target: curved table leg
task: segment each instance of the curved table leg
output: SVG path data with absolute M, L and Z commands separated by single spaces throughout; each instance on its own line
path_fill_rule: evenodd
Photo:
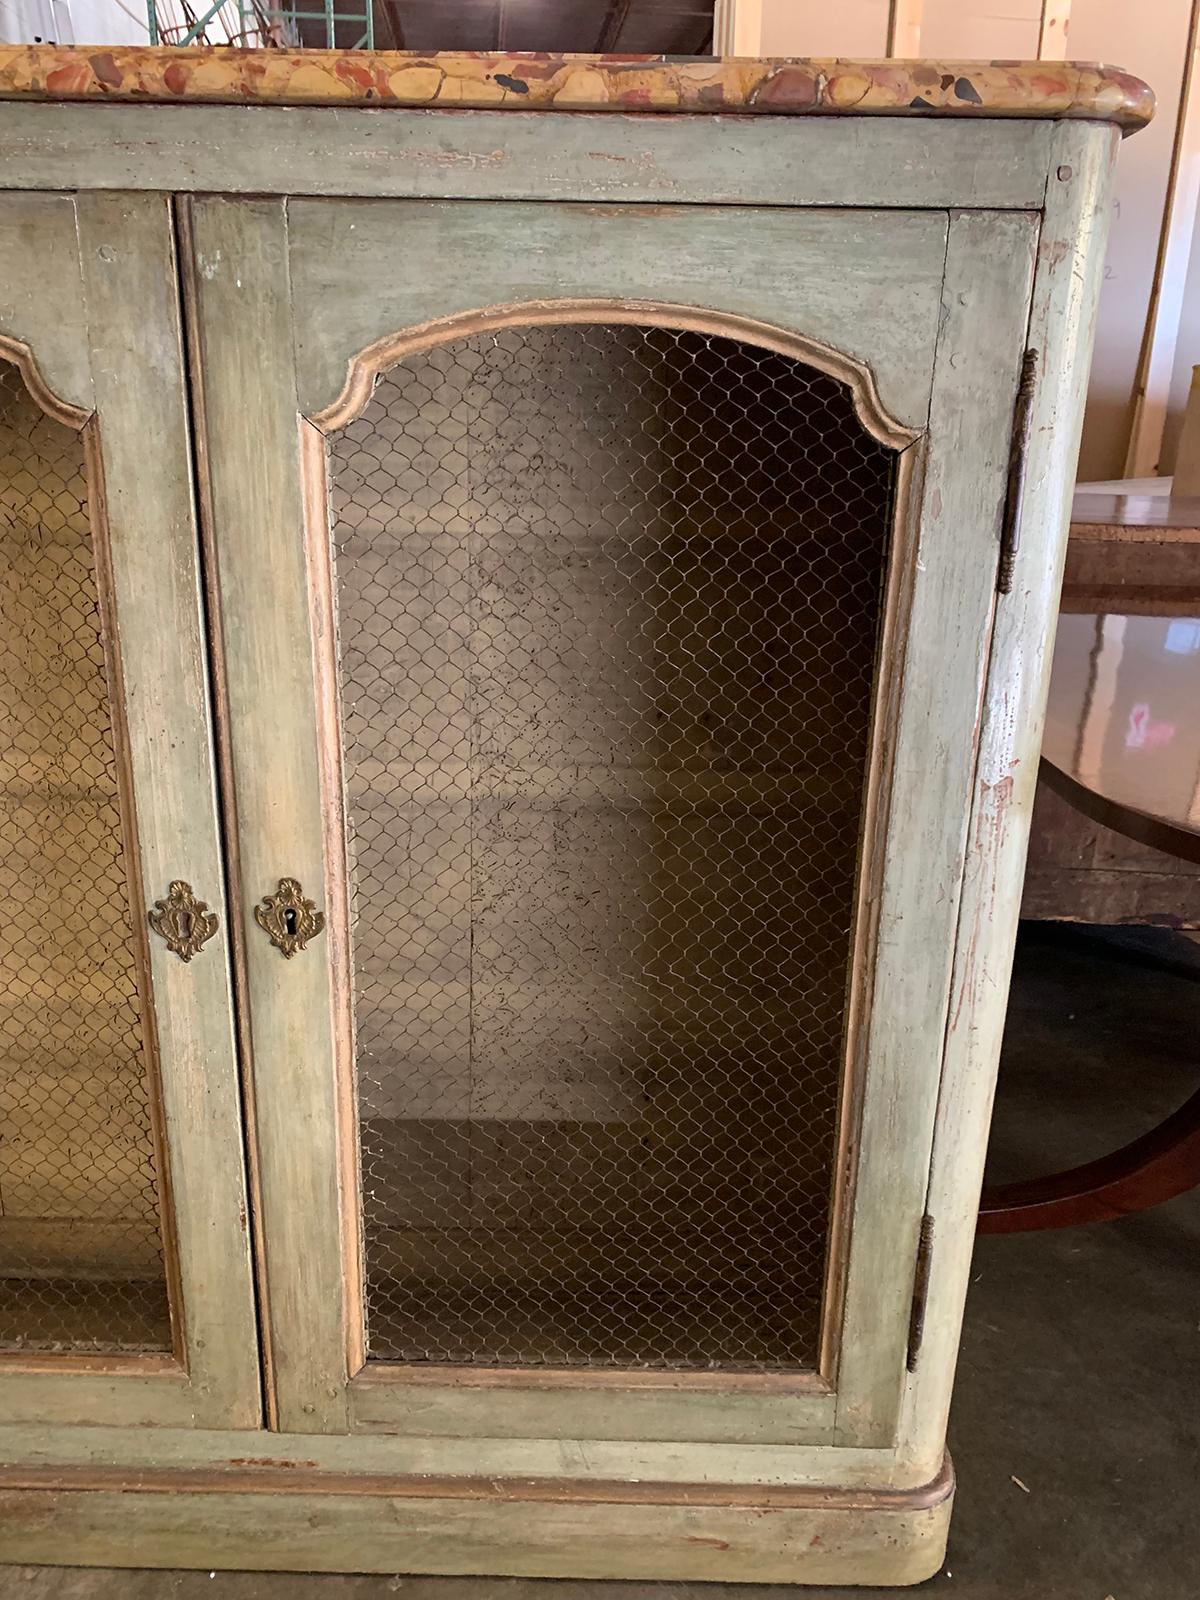
M 979 1233 L 1006 1233 L 1063 1227 L 1080 1223 L 1112 1219 L 1158 1205 L 1200 1184 L 1200 1090 L 1152 1131 L 1106 1157 L 1051 1176 L 993 1187 L 983 1192 L 978 1228 Z

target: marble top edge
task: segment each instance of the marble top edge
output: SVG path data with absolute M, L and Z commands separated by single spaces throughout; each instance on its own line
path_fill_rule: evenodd
M 130 46 L 71 47 L 48 45 L 0 46 L 0 99 L 288 105 L 352 105 L 373 107 L 803 115 L 826 114 L 1104 119 L 1131 131 L 1151 120 L 1154 94 L 1139 78 L 1102 64 L 1043 61 L 964 62 L 827 59 L 676 58 L 656 56 L 382 52 Z

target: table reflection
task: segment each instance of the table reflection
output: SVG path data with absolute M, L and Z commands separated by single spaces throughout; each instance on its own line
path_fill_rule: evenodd
M 1058 772 L 1113 811 L 1099 819 L 1126 831 L 1140 819 L 1170 835 L 1146 840 L 1176 851 L 1200 849 L 1200 618 L 1099 613 L 1063 614 L 1059 620 L 1043 754 Z

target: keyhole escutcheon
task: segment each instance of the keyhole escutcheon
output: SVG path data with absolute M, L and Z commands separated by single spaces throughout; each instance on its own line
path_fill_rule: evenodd
M 314 902 L 305 896 L 300 882 L 293 878 L 281 878 L 275 893 L 265 896 L 254 909 L 255 922 L 268 934 L 272 944 L 289 960 L 306 946 L 308 942 L 324 929 L 325 918 Z

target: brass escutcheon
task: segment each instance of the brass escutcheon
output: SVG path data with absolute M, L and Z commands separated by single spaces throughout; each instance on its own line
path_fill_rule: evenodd
M 207 903 L 197 899 L 188 883 L 180 879 L 170 882 L 167 898 L 155 901 L 154 908 L 147 914 L 150 928 L 164 939 L 169 949 L 187 963 L 218 930 L 218 915 L 209 910 Z
M 282 878 L 274 894 L 266 896 L 253 910 L 256 923 L 269 935 L 272 944 L 289 959 L 325 928 L 325 917 L 312 900 L 305 898 L 298 879 Z

